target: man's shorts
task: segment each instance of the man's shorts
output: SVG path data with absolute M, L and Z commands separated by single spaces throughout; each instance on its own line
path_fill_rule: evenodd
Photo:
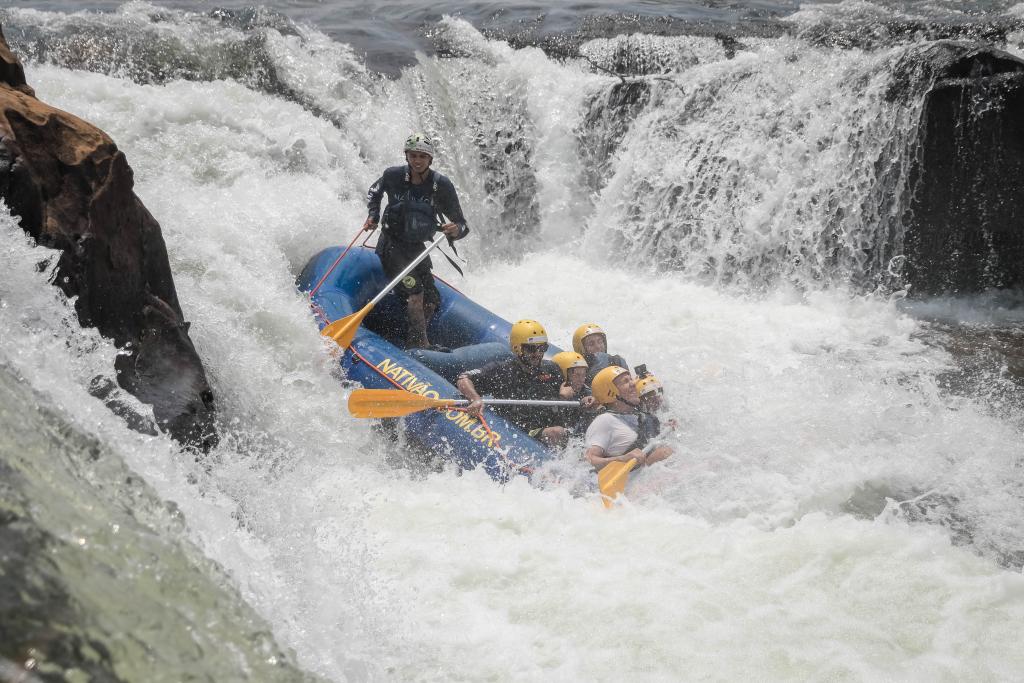
M 405 301 L 410 295 L 424 294 L 425 303 L 431 303 L 436 307 L 440 305 L 440 295 L 437 289 L 431 270 L 431 263 L 429 258 L 419 264 L 407 275 L 401 280 L 394 290 L 396 295 Z M 395 278 L 413 260 L 422 252 L 422 247 L 417 251 L 412 250 L 419 245 L 411 245 L 412 248 L 405 248 L 391 241 L 378 251 L 384 273 L 389 280 Z

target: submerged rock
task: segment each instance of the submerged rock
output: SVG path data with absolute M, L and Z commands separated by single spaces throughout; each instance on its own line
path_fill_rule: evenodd
M 177 297 L 160 226 L 133 192 L 133 175 L 125 156 L 105 133 L 86 122 L 36 99 L 17 58 L 10 51 L 0 33 L 0 195 L 22 226 L 41 245 L 62 251 L 54 281 L 69 297 L 77 297 L 75 305 L 82 326 L 93 326 L 127 352 L 117 358 L 118 384 L 152 406 L 158 423 L 178 441 L 207 450 L 216 443 L 214 402 L 203 366 L 190 338 Z
M 105 681 L 258 681 L 296 683 L 319 680 L 297 669 L 294 655 L 276 643 L 269 624 L 244 600 L 223 568 L 210 560 L 187 538 L 185 518 L 174 504 L 163 500 L 129 468 L 124 453 L 86 433 L 73 417 L 52 406 L 20 377 L 0 366 L 0 676 L 0 681 Z
M 904 248 L 907 258 L 906 277 L 913 293 L 926 294 L 979 292 L 989 288 L 1024 287 L 1024 125 L 1024 61 L 988 46 L 940 43 L 929 48 L 928 60 L 935 81 L 924 102 L 917 162 L 911 171 L 912 194 Z

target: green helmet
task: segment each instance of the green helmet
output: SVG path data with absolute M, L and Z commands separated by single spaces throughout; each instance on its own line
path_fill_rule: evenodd
M 414 133 L 407 138 L 404 145 L 404 152 L 418 152 L 425 153 L 433 157 L 435 156 L 435 149 L 433 144 L 425 134 L 421 133 Z

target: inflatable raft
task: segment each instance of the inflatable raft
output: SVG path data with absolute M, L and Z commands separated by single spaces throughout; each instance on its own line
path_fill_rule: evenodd
M 507 344 L 512 324 L 482 307 L 437 278 L 441 303 L 427 330 L 432 342 L 452 349 L 451 353 L 400 348 L 405 335 L 405 304 L 392 293 L 378 303 L 360 327 L 350 347 L 345 349 L 340 361 L 346 377 L 368 388 L 401 389 L 434 398 L 462 398 L 454 383 L 459 373 L 511 355 Z M 450 459 L 465 469 L 483 467 L 492 478 L 502 482 L 517 474 L 530 475 L 536 467 L 555 456 L 525 432 L 489 410 L 484 410 L 484 424 L 460 410 L 433 409 L 415 413 L 401 419 L 406 439 L 418 447 Z M 359 310 L 388 284 L 376 255 L 366 246 L 351 249 L 333 270 L 342 248 L 328 248 L 310 259 L 296 282 L 301 291 L 314 292 L 311 301 L 320 328 Z M 553 346 L 548 354 L 559 352 Z

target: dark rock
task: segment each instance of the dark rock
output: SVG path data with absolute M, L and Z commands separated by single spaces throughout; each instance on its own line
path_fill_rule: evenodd
M 975 43 L 942 41 L 928 44 L 923 48 L 908 50 L 903 58 L 895 65 L 887 99 L 895 101 L 919 90 L 914 85 L 923 81 L 929 89 L 938 85 L 944 80 L 966 78 L 976 78 L 1021 71 L 1022 61 L 1006 52 Z
M 661 15 L 653 16 L 625 13 L 585 14 L 575 27 L 567 30 L 552 30 L 545 15 L 539 15 L 534 21 L 520 20 L 512 24 L 484 25 L 481 30 L 486 37 L 505 41 L 515 48 L 538 47 L 551 57 L 559 59 L 580 57 L 580 48 L 593 39 L 629 36 L 692 36 L 711 37 L 720 41 L 727 53 L 741 45 L 740 41 L 745 38 L 776 38 L 790 33 L 792 29 L 772 16 L 758 16 L 756 11 L 748 7 L 745 17 L 732 18 L 728 21 L 698 21 Z
M 599 190 L 610 173 L 611 159 L 632 123 L 649 103 L 651 94 L 651 83 L 641 79 L 623 80 L 597 93 L 587 103 L 585 117 L 576 133 L 581 156 L 584 162 L 582 166 L 585 181 L 592 190 Z
M 318 680 L 298 670 L 270 633 L 270 627 L 243 599 L 226 573 L 186 539 L 186 520 L 174 504 L 163 499 L 131 471 L 115 444 L 96 439 L 83 424 L 56 408 L 8 368 L 0 367 L 0 546 L 0 681 L 46 682 L 85 681 L 250 681 L 290 683 Z
M 1024 61 L 992 48 L 954 44 L 938 44 L 929 55 L 934 84 L 926 96 L 921 121 L 919 151 L 909 179 L 912 191 L 903 250 L 907 258 L 904 274 L 913 294 L 964 294 L 992 288 L 1010 288 L 1024 286 L 1024 126 Z
M 923 41 L 964 40 L 997 43 L 1004 42 L 1008 33 L 1020 29 L 1020 22 L 1013 20 L 979 22 L 975 21 L 926 21 L 907 19 L 892 19 L 885 21 L 858 20 L 847 22 L 827 21 L 811 25 L 799 31 L 798 36 L 812 45 L 825 48 L 856 49 L 868 50 L 885 48 L 900 43 L 914 43 Z
M 0 591 L 0 666 L 4 658 L 17 663 L 33 662 L 29 670 L 37 669 L 41 658 L 44 665 L 34 672 L 37 678 L 23 680 L 60 681 L 63 667 L 52 663 L 73 667 L 92 680 L 119 681 L 124 680 L 116 675 L 116 667 L 108 648 L 100 641 L 73 627 L 84 620 L 60 579 L 60 569 L 54 558 L 61 550 L 61 542 L 12 510 L 0 510 L 0 566 L 9 576 L 26 577 L 16 586 L 8 586 L 9 590 Z M 0 488 L 5 502 L 14 500 L 9 484 L 18 474 L 0 460 Z
M 27 85 L 22 64 L 10 50 L 3 36 L 2 27 L 0 27 L 0 83 L 5 84 L 14 89 L 34 97 L 34 91 L 31 87 Z
M 531 138 L 524 134 L 524 128 L 529 124 L 524 116 L 515 116 L 507 126 L 494 126 L 492 130 L 479 130 L 474 137 L 484 175 L 483 186 L 487 196 L 496 199 L 501 209 L 497 219 L 501 232 L 517 240 L 535 234 L 539 224 L 538 183 L 534 173 L 533 150 L 527 141 Z
M 76 297 L 76 311 L 83 326 L 92 326 L 127 351 L 118 358 L 118 384 L 152 406 L 158 423 L 180 442 L 207 449 L 216 443 L 214 405 L 203 367 L 192 343 L 178 302 L 160 226 L 133 192 L 133 175 L 124 155 L 104 132 L 76 117 L 38 101 L 24 83 L 23 72 L 7 48 L 0 31 L 0 57 L 7 80 L 0 82 L 0 196 L 21 220 L 21 225 L 40 244 L 61 251 L 54 282 L 70 297 Z

